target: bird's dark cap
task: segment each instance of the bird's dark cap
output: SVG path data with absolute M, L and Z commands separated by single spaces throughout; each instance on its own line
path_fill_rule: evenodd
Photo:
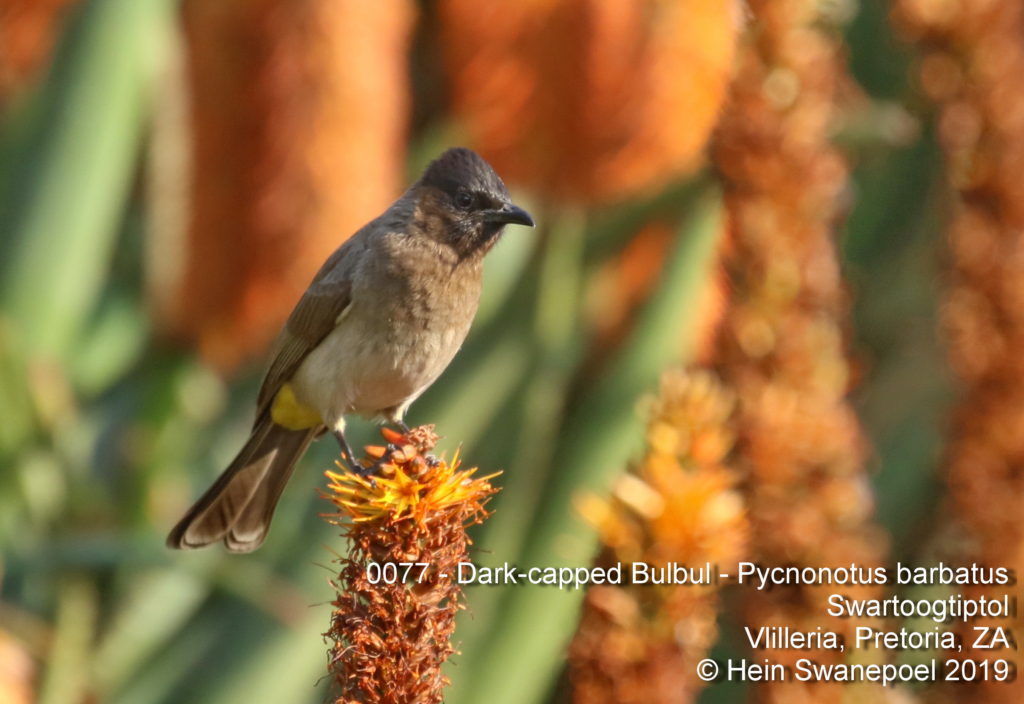
M 453 193 L 460 188 L 487 193 L 507 202 L 510 198 L 508 190 L 501 179 L 490 165 L 473 150 L 463 147 L 455 147 L 449 149 L 428 165 L 420 181 L 422 184 L 435 187 L 447 193 Z

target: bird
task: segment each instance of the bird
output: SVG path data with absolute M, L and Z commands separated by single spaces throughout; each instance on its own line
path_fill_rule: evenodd
M 346 416 L 354 415 L 386 421 L 408 432 L 403 418 L 408 408 L 446 369 L 467 336 L 479 302 L 484 257 L 499 240 L 506 225 L 535 226 L 529 212 L 512 203 L 508 189 L 493 168 L 472 149 L 453 146 L 429 164 L 420 177 L 391 206 L 341 244 L 326 260 L 288 317 L 274 347 L 273 356 L 257 396 L 255 418 L 250 435 L 237 456 L 169 533 L 167 545 L 178 550 L 198 548 L 222 541 L 229 552 L 250 552 L 264 543 L 279 498 L 296 465 L 314 439 L 332 432 L 350 469 L 363 472 L 344 435 Z

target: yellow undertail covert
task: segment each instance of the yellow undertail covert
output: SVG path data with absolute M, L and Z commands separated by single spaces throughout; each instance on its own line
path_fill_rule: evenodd
M 271 409 L 271 417 L 274 422 L 290 430 L 296 430 L 312 428 L 323 423 L 319 413 L 315 410 L 299 402 L 291 385 L 286 382 L 275 396 Z

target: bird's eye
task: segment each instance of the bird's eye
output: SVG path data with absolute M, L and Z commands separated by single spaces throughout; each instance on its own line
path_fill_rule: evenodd
M 461 190 L 455 195 L 455 204 L 460 210 L 467 211 L 473 206 L 475 200 L 472 194 L 469 191 Z

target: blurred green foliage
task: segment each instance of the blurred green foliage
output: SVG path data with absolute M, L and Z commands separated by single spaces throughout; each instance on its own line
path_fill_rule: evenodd
M 162 536 L 180 511 L 228 460 L 246 432 L 258 369 L 227 384 L 190 355 L 162 347 L 153 340 L 140 277 L 147 203 L 138 180 L 159 68 L 172 50 L 177 8 L 171 0 L 87 0 L 67 20 L 53 66 L 40 83 L 8 107 L 0 135 L 0 624 L 40 656 L 39 703 L 82 701 L 83 690 L 115 704 L 323 701 L 326 648 L 319 635 L 327 626 L 331 550 L 342 549 L 317 514 L 323 509 L 315 492 L 335 450 L 322 442 L 311 452 L 283 500 L 271 539 L 257 554 L 230 557 L 217 549 L 177 555 L 165 550 Z M 573 491 L 604 486 L 636 450 L 641 427 L 635 404 L 667 364 L 685 358 L 697 294 L 710 272 L 721 207 L 714 190 L 701 182 L 675 185 L 661 197 L 603 212 L 547 212 L 540 233 L 507 236 L 487 263 L 487 290 L 473 334 L 449 371 L 411 411 L 411 423 L 434 422 L 474 465 L 505 470 L 494 516 L 476 535 L 482 563 L 586 564 L 595 541 L 573 513 Z M 934 473 L 949 390 L 936 333 L 942 192 L 938 186 L 939 157 L 924 120 L 916 133 L 892 136 L 893 115 L 914 126 L 906 58 L 889 35 L 884 3 L 866 2 L 847 29 L 852 69 L 877 102 L 843 135 L 855 160 L 853 207 L 842 244 L 854 301 L 853 353 L 865 363 L 857 401 L 875 447 L 880 520 L 893 532 L 896 555 L 912 554 L 935 504 Z M 463 654 L 452 663 L 452 702 L 540 702 L 552 690 L 581 595 L 540 588 L 476 588 L 457 634 Z M 673 223 L 677 233 L 657 288 L 610 359 L 581 384 L 580 369 L 589 356 L 593 324 L 583 303 L 587 281 L 652 215 Z M 414 136 L 413 154 L 429 152 L 430 138 Z M 374 429 L 358 424 L 356 441 L 370 441 Z

